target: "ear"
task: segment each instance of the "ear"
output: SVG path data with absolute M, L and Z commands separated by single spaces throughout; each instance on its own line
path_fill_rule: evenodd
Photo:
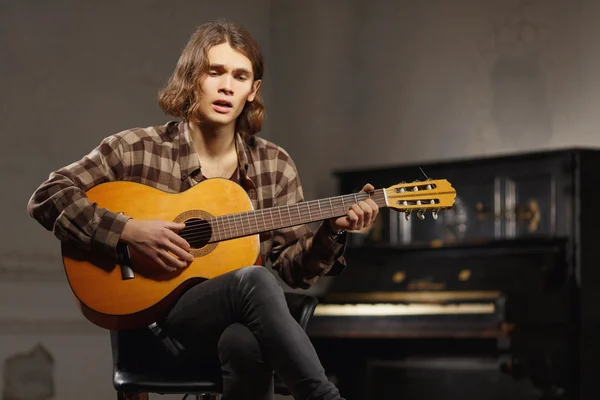
M 260 86 L 262 82 L 261 80 L 255 80 L 253 83 L 251 92 L 250 93 L 247 98 L 248 103 L 249 102 L 252 102 L 256 96 L 257 93 Z

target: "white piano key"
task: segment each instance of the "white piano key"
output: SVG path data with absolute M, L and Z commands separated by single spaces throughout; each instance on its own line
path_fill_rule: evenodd
M 495 303 L 471 303 L 449 304 L 385 304 L 379 303 L 377 304 L 321 304 L 316 307 L 314 314 L 316 316 L 383 316 L 406 315 L 438 315 L 445 314 L 449 315 L 456 314 L 491 314 L 495 312 Z

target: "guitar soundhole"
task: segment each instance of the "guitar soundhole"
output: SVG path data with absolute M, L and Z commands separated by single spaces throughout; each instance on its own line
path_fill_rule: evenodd
M 200 210 L 190 210 L 179 215 L 173 222 L 185 223 L 186 227 L 179 232 L 179 235 L 185 239 L 189 243 L 192 248 L 191 253 L 194 257 L 204 256 L 214 250 L 218 243 L 208 243 L 212 234 L 212 228 L 206 220 L 209 218 L 213 217 L 211 214 Z
M 193 218 L 185 221 L 186 227 L 180 231 L 179 230 L 179 235 L 188 241 L 188 242 L 193 249 L 199 249 L 203 247 L 207 244 L 210 239 L 212 232 L 210 224 L 204 219 Z

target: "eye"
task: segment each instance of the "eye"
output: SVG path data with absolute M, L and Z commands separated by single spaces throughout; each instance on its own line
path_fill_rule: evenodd
M 214 70 L 210 70 L 208 74 L 209 76 L 214 77 L 218 75 L 216 71 Z
M 248 79 L 246 75 L 238 75 L 236 78 L 241 81 L 244 81 Z

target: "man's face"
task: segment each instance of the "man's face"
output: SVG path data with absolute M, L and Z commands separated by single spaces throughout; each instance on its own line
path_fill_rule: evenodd
M 227 43 L 211 47 L 208 52 L 209 69 L 207 75 L 203 79 L 200 85 L 202 96 L 200 100 L 200 110 L 204 121 L 221 126 L 233 125 L 242 111 L 246 101 L 253 101 L 261 82 L 260 80 L 254 80 L 251 61 L 243 54 L 235 50 Z

